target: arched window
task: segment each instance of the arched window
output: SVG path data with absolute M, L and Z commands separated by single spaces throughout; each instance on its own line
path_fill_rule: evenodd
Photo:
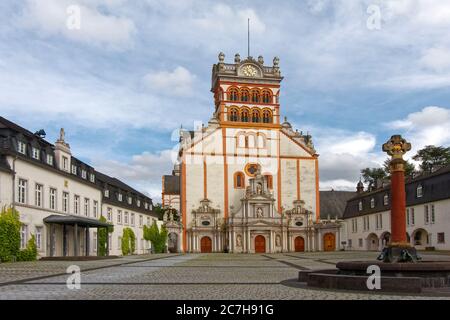
M 237 189 L 241 189 L 245 188 L 245 178 L 244 173 L 240 172 L 236 172 L 234 176 L 234 187 Z
M 231 88 L 228 92 L 228 99 L 232 101 L 238 101 L 239 97 L 239 93 L 237 89 L 235 88 Z
M 254 134 L 248 134 L 247 139 L 247 147 L 250 148 L 256 148 L 256 135 Z
M 239 113 L 237 108 L 230 108 L 229 115 L 229 119 L 230 121 L 237 122 L 239 119 Z
M 260 133 L 257 136 L 257 148 L 258 148 L 262 149 L 266 147 L 266 138 L 264 134 Z
M 253 110 L 252 111 L 252 122 L 257 123 L 261 122 L 260 121 L 260 114 L 259 110 L 255 109 Z
M 260 101 L 260 95 L 258 90 L 255 89 L 251 91 L 251 96 L 252 102 L 257 103 Z
M 241 111 L 240 118 L 242 122 L 249 122 L 249 110 L 247 109 L 242 109 Z
M 273 189 L 273 176 L 268 174 L 265 175 L 267 179 L 267 185 L 268 189 Z
M 262 94 L 262 102 L 265 103 L 272 103 L 272 95 L 269 90 L 264 90 Z
M 272 112 L 269 110 L 263 110 L 263 123 L 272 123 Z
M 241 101 L 246 102 L 250 101 L 249 100 L 250 92 L 248 89 L 244 88 L 245 89 L 241 89 Z

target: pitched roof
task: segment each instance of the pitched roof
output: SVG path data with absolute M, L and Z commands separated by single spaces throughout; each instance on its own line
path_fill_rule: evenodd
M 328 218 L 328 216 L 332 218 L 339 217 L 337 218 L 342 218 L 344 213 L 347 201 L 355 196 L 356 192 L 342 191 L 336 191 L 332 190 L 330 191 L 320 191 L 320 208 L 321 218 L 324 219 Z
M 410 179 L 405 182 L 406 198 L 406 205 L 410 206 L 432 202 L 446 199 L 450 199 L 450 164 L 430 173 L 425 173 L 414 178 Z M 362 193 L 350 199 L 347 203 L 344 214 L 344 218 L 346 219 L 389 210 L 391 201 L 390 192 L 391 187 L 389 184 L 388 186 L 368 192 Z M 416 192 L 419 185 L 421 185 L 423 190 L 423 196 L 418 198 Z M 388 203 L 384 204 L 384 198 L 386 194 L 388 197 Z M 370 205 L 372 198 L 375 201 L 373 209 Z M 362 210 L 359 210 L 359 203 L 362 202 Z

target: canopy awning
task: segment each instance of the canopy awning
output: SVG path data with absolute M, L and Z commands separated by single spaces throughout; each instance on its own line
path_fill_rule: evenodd
M 42 220 L 46 223 L 52 224 L 71 225 L 77 225 L 83 227 L 96 228 L 100 228 L 111 227 L 114 225 L 94 219 L 78 216 L 69 215 L 65 216 L 61 215 L 51 215 Z

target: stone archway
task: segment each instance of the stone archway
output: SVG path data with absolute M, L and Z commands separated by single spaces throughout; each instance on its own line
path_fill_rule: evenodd
M 170 232 L 168 236 L 168 251 L 171 253 L 177 253 L 178 251 L 178 234 L 174 232 Z
M 295 238 L 294 243 L 295 252 L 304 252 L 305 250 L 305 242 L 303 237 L 299 236 Z
M 412 233 L 413 245 L 416 246 L 420 246 L 424 247 L 428 245 L 428 233 L 425 229 L 419 228 L 421 229 L 417 229 Z
M 336 249 L 336 238 L 334 233 L 326 233 L 323 237 L 323 250 L 326 251 L 335 251 Z
M 367 245 L 367 250 L 370 251 L 378 251 L 379 249 L 379 240 L 377 235 L 373 233 L 372 233 L 367 237 L 366 241 Z
M 205 236 L 203 237 L 202 237 L 200 242 L 201 248 L 201 253 L 212 253 L 212 241 L 210 237 Z
M 266 241 L 264 236 L 260 235 L 258 235 L 257 237 L 256 235 L 254 242 L 255 240 L 255 253 L 265 253 L 266 251 Z

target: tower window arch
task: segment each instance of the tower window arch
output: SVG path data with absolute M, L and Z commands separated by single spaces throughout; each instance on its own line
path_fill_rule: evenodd
M 238 101 L 239 99 L 239 93 L 237 89 L 235 88 L 231 88 L 230 90 L 229 88 L 228 95 L 228 99 L 232 101 Z
M 272 103 L 272 95 L 270 91 L 268 90 L 264 90 L 262 94 L 262 102 L 265 103 Z
M 236 172 L 234 175 L 234 187 L 237 189 L 241 189 L 245 188 L 245 176 L 243 172 Z
M 252 122 L 257 123 L 261 122 L 260 121 L 260 114 L 259 110 L 255 109 L 253 109 L 252 112 Z
M 272 114 L 271 110 L 265 109 L 267 110 L 263 110 L 263 123 L 272 123 Z
M 230 108 L 229 115 L 229 120 L 235 122 L 239 121 L 239 112 L 237 108 Z
M 255 103 L 258 103 L 260 100 L 260 95 L 259 90 L 255 89 L 254 88 L 251 92 L 251 101 Z
M 242 122 L 249 122 L 249 110 L 247 109 L 242 109 L 241 111 L 240 118 Z
M 241 101 L 244 102 L 248 102 L 249 100 L 250 95 L 250 91 L 246 88 L 242 88 L 244 89 L 241 89 Z

